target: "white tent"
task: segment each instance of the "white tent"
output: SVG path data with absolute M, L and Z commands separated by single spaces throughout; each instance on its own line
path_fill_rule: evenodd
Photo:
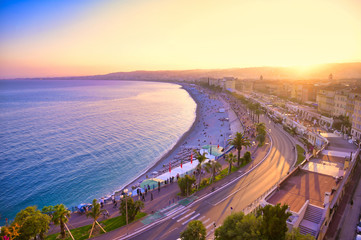
M 206 158 L 211 160 L 215 160 L 215 156 L 210 154 L 209 153 L 207 149 L 201 149 L 200 152 L 201 155 L 203 155 L 203 153 L 207 153 L 205 155 Z
M 198 164 L 198 160 L 193 160 L 192 165 L 190 162 L 183 164 L 182 169 L 180 166 L 175 168 L 171 169 L 171 172 L 167 172 L 159 176 L 156 177 L 159 179 L 166 180 L 170 178 L 171 177 L 176 177 L 178 173 L 181 177 L 187 174 L 188 174 L 192 173 L 197 166 Z

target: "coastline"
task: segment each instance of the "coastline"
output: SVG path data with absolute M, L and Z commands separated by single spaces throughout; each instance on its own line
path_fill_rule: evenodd
M 201 115 L 200 107 L 201 109 L 201 107 L 199 102 L 195 96 L 190 90 L 190 89 L 184 86 L 184 84 L 178 83 L 173 83 L 171 84 L 176 84 L 181 86 L 181 89 L 184 89 L 190 96 L 196 104 L 195 120 L 188 130 L 179 138 L 175 144 L 168 149 L 162 154 L 160 156 L 154 163 L 123 186 L 119 189 L 113 192 L 114 196 L 116 194 L 114 193 L 121 191 L 121 190 L 126 188 L 131 189 L 131 187 L 139 183 L 139 181 L 146 179 L 146 175 L 150 175 L 151 172 L 159 170 L 166 161 L 173 154 L 181 147 L 183 143 L 194 131 L 197 126 L 198 121 L 199 122 Z

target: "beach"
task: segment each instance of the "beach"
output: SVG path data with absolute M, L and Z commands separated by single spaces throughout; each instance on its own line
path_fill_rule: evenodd
M 194 149 L 198 150 L 207 145 L 216 145 L 223 148 L 227 145 L 228 140 L 236 132 L 243 132 L 242 126 L 237 116 L 227 102 L 219 95 L 217 95 L 213 92 L 195 85 L 186 84 L 182 84 L 182 88 L 187 91 L 189 95 L 193 98 L 197 105 L 196 113 L 196 117 L 194 122 L 188 131 L 186 131 L 183 135 L 171 149 L 162 155 L 155 163 L 142 173 L 137 176 L 128 184 L 124 187 L 130 190 L 133 188 L 138 186 L 144 179 L 155 177 L 169 171 L 169 165 L 173 168 L 180 166 L 181 162 L 185 163 L 190 161 L 191 155 Z M 120 195 L 122 188 L 114 192 L 115 196 Z M 152 174 L 156 172 L 158 174 Z

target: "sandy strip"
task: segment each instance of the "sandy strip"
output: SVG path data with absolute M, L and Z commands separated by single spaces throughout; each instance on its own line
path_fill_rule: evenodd
M 168 171 L 169 161 L 175 161 L 177 155 L 186 148 L 199 148 L 204 145 L 210 144 L 224 146 L 230 135 L 237 131 L 240 131 L 242 127 L 238 119 L 235 114 L 229 106 L 229 104 L 212 93 L 209 94 L 206 89 L 201 89 L 197 86 L 192 86 L 188 84 L 182 84 L 182 88 L 185 89 L 197 104 L 196 115 L 195 121 L 187 132 L 185 132 L 175 145 L 147 169 L 136 177 L 125 187 L 131 190 L 131 186 L 137 185 L 141 182 L 146 179 L 146 174 L 149 177 L 155 177 L 151 173 L 155 171 L 159 172 L 159 175 L 165 171 Z M 227 110 L 223 113 L 218 112 L 219 108 L 223 108 Z M 223 121 L 219 119 L 229 118 L 229 121 Z M 176 167 L 173 163 L 171 167 Z

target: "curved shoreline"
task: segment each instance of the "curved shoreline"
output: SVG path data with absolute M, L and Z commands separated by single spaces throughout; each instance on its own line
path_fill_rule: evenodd
M 113 192 L 113 194 L 116 192 L 120 191 L 125 188 L 131 188 L 131 186 L 137 184 L 142 178 L 146 179 L 146 175 L 150 174 L 153 171 L 160 167 L 164 161 L 180 147 L 187 137 L 191 136 L 190 135 L 195 129 L 199 120 L 201 115 L 200 110 L 200 104 L 196 98 L 190 90 L 183 85 L 185 84 L 177 83 L 173 83 L 171 84 L 176 84 L 181 86 L 181 89 L 184 89 L 190 96 L 196 104 L 196 110 L 195 114 L 196 114 L 194 121 L 190 128 L 185 132 L 183 134 L 177 141 L 174 145 L 167 150 L 161 155 L 160 156 L 158 160 L 157 160 L 147 168 L 119 189 Z

